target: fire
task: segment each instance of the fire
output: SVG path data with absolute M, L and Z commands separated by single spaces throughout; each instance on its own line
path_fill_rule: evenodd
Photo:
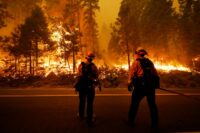
M 50 73 L 54 73 L 55 75 L 64 74 L 72 74 L 73 72 L 72 67 L 73 69 L 73 64 L 71 63 L 67 64 L 64 59 L 55 60 L 51 60 L 51 58 L 45 58 L 44 60 L 44 64 L 43 62 L 42 66 L 45 70 L 45 77 L 47 77 Z M 77 63 L 78 64 L 82 61 L 80 60 L 78 60 Z
M 120 65 L 116 64 L 113 66 L 118 69 L 121 69 L 128 70 L 128 64 L 124 64 Z
M 171 62 L 170 64 L 170 62 L 166 63 L 161 61 L 153 61 L 156 69 L 160 70 L 159 71 L 165 72 L 176 71 L 174 70 L 180 71 L 191 72 L 191 69 L 179 63 L 175 63 Z M 124 64 L 118 65 L 120 64 L 115 64 L 114 67 L 119 68 L 126 70 L 128 70 L 128 64 Z
M 51 37 L 52 40 L 57 42 L 61 42 L 60 41 L 62 38 L 62 36 L 59 31 L 55 31 L 55 33 L 54 31 Z
M 3 68 L 7 67 L 6 66 L 4 62 L 0 60 L 0 74 L 4 73 L 3 72 L 3 70 L 2 72 Z
M 53 73 L 57 75 L 60 74 L 69 74 L 73 73 L 73 63 L 71 60 L 72 57 L 66 57 L 66 52 L 69 52 L 69 48 L 72 47 L 72 43 L 70 39 L 66 39 L 66 36 L 71 36 L 71 33 L 64 28 L 63 27 L 61 22 L 53 27 L 52 28 L 52 33 L 51 38 L 55 43 L 55 50 L 51 52 L 48 53 L 49 56 L 41 57 L 42 62 L 41 67 L 44 68 L 45 72 L 45 77 L 49 75 L 51 73 Z M 78 59 L 76 60 L 76 64 L 78 64 L 82 61 L 79 59 Z
M 169 72 L 175 70 L 189 72 L 191 72 L 191 69 L 182 65 L 183 64 L 167 64 L 160 62 L 156 61 L 155 64 L 154 64 L 157 69 L 165 72 Z
M 73 72 L 73 63 L 71 53 L 67 53 L 70 55 L 66 56 L 66 53 L 70 51 L 72 47 L 72 41 L 68 38 L 74 33 L 67 31 L 64 27 L 63 29 L 62 23 L 58 23 L 57 25 L 52 26 L 52 31 L 51 38 L 55 43 L 55 49 L 52 51 L 45 53 L 45 56 L 40 57 L 39 60 L 39 65 L 40 71 L 37 71 L 36 74 L 44 75 L 45 77 L 49 75 L 51 73 L 53 73 L 57 75 L 62 74 L 72 74 Z M 159 70 L 163 72 L 169 72 L 175 70 L 182 71 L 191 72 L 191 69 L 177 62 L 169 62 L 164 61 L 161 57 L 161 60 L 152 60 L 154 63 L 155 67 Z M 112 63 L 111 68 L 113 67 L 118 70 L 122 69 L 127 71 L 128 69 L 128 64 L 123 61 L 121 63 L 117 64 L 113 64 Z M 0 73 L 3 73 L 2 69 L 6 67 L 5 62 L 1 61 L 0 62 Z M 76 57 L 76 61 L 75 65 L 76 65 L 81 63 L 81 59 L 77 58 Z M 102 66 L 102 63 L 97 64 L 98 67 Z M 197 60 L 196 57 L 195 60 Z

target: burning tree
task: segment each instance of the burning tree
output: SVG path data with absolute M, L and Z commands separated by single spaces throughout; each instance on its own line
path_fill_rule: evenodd
M 13 32 L 12 32 L 10 37 L 5 37 L 8 38 L 3 41 L 3 46 L 2 46 L 5 51 L 9 52 L 10 55 L 14 57 L 14 72 L 17 73 L 18 73 L 18 70 L 20 69 L 18 69 L 20 62 L 21 50 L 19 46 L 20 30 L 21 26 L 19 26 L 15 28 Z M 9 68 L 12 69 L 12 67 Z M 11 69 L 10 71 L 12 71 Z
M 55 49 L 56 53 L 53 54 L 58 57 L 62 59 L 59 60 L 63 60 L 61 64 L 65 66 L 62 66 L 67 68 L 65 69 L 70 71 L 71 65 L 70 67 L 69 59 L 72 53 L 73 67 L 73 72 L 75 73 L 76 66 L 75 57 L 75 53 L 77 53 L 78 52 L 80 48 L 79 43 L 79 36 L 81 36 L 81 34 L 78 28 L 74 27 L 75 28 L 69 27 L 71 26 L 66 23 L 59 22 L 55 22 L 51 27 L 51 33 L 52 31 L 51 39 L 56 42 Z
M 65 4 L 64 15 L 63 13 L 64 20 L 66 23 L 64 24 L 65 26 L 71 34 L 71 35 L 67 37 L 68 41 L 69 39 L 72 45 L 71 48 L 72 49 L 68 48 L 69 54 L 68 54 L 69 56 L 71 50 L 73 56 L 73 73 L 75 73 L 76 67 L 76 61 L 75 56 L 78 51 L 79 48 L 82 49 L 81 46 L 81 34 L 82 36 L 80 29 L 80 15 L 81 5 L 81 1 L 79 0 L 69 0 L 71 1 L 67 1 L 66 6 Z
M 29 73 L 33 75 L 37 74 L 41 74 L 42 71 L 48 75 L 52 71 L 56 73 L 58 71 L 62 72 L 71 71 L 71 63 L 68 61 L 72 53 L 73 59 L 73 71 L 75 74 L 76 64 L 75 59 L 75 55 L 79 50 L 79 43 L 80 45 L 79 39 L 81 35 L 80 30 L 76 25 L 71 23 L 70 16 L 63 19 L 61 18 L 56 19 L 48 15 L 46 9 L 45 3 L 42 1 L 41 7 L 36 4 L 36 7 L 32 11 L 30 16 L 26 18 L 24 23 L 17 28 L 8 39 L 4 39 L 5 49 L 10 52 L 11 55 L 15 57 L 15 60 L 19 60 L 20 57 L 22 61 L 14 61 L 17 62 L 23 62 L 25 67 L 23 71 L 29 69 Z M 73 13 L 77 13 L 77 10 L 73 9 Z M 45 53 L 48 56 L 41 56 Z M 17 65 L 14 66 L 17 68 Z M 76 19 L 73 21 L 77 21 Z M 17 56 L 16 54 L 17 51 Z

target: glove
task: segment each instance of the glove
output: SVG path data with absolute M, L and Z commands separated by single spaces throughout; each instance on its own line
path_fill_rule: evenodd
M 128 90 L 130 93 L 133 89 L 133 86 L 130 82 L 130 84 L 128 84 Z
M 100 84 L 99 87 L 99 91 L 103 90 L 102 89 Z

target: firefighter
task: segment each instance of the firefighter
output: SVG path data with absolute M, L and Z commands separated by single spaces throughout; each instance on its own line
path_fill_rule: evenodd
M 151 123 L 153 128 L 157 128 L 158 124 L 158 113 L 155 96 L 155 89 L 159 87 L 159 77 L 157 72 L 155 68 L 153 63 L 149 59 L 144 56 L 147 55 L 147 51 L 141 47 L 139 47 L 135 52 L 135 59 L 130 69 L 128 81 L 128 90 L 132 92 L 132 95 L 130 108 L 128 114 L 128 123 L 130 126 L 134 126 L 135 119 L 138 109 L 140 101 L 146 96 L 148 104 L 150 109 Z M 133 92 L 132 90 L 132 84 L 134 87 Z
M 99 83 L 98 76 L 98 70 L 95 64 L 92 62 L 95 56 L 92 52 L 89 52 L 86 58 L 86 61 L 81 63 L 78 68 L 79 81 L 78 82 L 76 86 L 75 85 L 76 91 L 80 92 L 79 93 L 79 114 L 80 120 L 83 120 L 84 118 L 84 113 L 86 101 L 87 101 L 87 121 L 89 126 L 93 125 L 94 122 L 93 117 L 93 104 L 95 96 L 95 86 L 99 84 Z M 99 89 L 101 92 L 101 86 L 99 85 Z

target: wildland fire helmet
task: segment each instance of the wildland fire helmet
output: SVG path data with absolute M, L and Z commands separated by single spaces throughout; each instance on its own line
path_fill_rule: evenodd
M 87 57 L 86 55 L 86 59 L 94 59 L 95 57 L 94 53 L 92 52 L 88 52 Z
M 148 53 L 147 52 L 144 48 L 140 47 L 138 47 L 135 52 L 135 54 L 142 55 L 147 55 Z

